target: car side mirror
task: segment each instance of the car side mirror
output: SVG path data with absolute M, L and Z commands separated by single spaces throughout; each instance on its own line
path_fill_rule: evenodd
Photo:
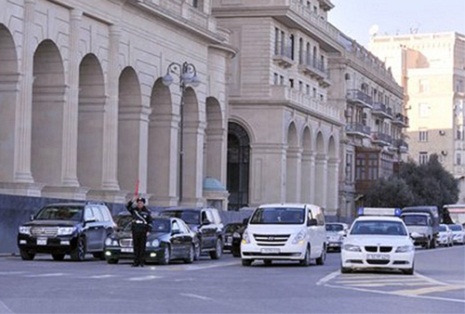
M 32 213 L 29 218 L 31 221 L 34 220 L 34 216 Z
M 181 234 L 181 231 L 179 230 L 172 230 L 171 234 L 174 235 Z
M 244 224 L 242 225 L 247 225 L 249 220 L 249 218 L 244 218 L 242 223 Z
M 307 224 L 307 226 L 316 226 L 317 224 L 317 220 L 313 218 L 312 219 L 308 219 Z
M 207 218 L 205 218 L 201 223 L 202 226 L 205 225 L 211 224 L 210 220 Z
M 96 222 L 96 218 L 94 217 L 90 217 L 86 219 L 85 218 L 85 223 L 89 223 Z

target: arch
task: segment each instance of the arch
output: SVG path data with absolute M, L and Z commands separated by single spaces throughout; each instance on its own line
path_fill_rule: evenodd
M 250 165 L 250 139 L 249 132 L 240 124 L 236 122 L 228 122 L 227 165 L 227 189 L 230 193 L 228 202 L 229 210 L 238 210 L 249 205 Z
M 60 186 L 62 182 L 63 161 L 64 162 L 63 154 L 64 112 L 66 87 L 65 81 L 63 60 L 58 48 L 52 40 L 44 40 L 38 45 L 33 57 L 33 75 L 34 79 L 32 88 L 31 141 L 31 171 L 35 181 L 50 186 Z
M 150 103 L 151 111 L 149 118 L 148 143 L 147 184 L 147 191 L 159 204 L 172 205 L 177 193 L 177 187 L 176 183 L 178 179 L 176 175 L 178 167 L 179 157 L 179 139 L 178 135 L 179 117 L 173 116 L 173 100 L 169 88 L 162 83 L 162 79 L 160 77 L 155 83 L 152 90 Z
M 224 150 L 223 148 L 226 141 L 226 130 L 220 104 L 216 98 L 212 97 L 208 97 L 206 100 L 206 121 L 204 159 L 203 157 L 204 165 L 204 170 L 205 172 L 204 177 L 209 177 L 218 179 L 220 182 L 224 182 L 223 166 L 225 158 L 222 153 Z
M 106 100 L 104 78 L 102 68 L 100 62 L 94 54 L 88 53 L 81 61 L 79 67 L 79 83 L 78 106 L 78 130 L 77 159 L 77 177 L 82 186 L 88 187 L 94 189 L 100 189 L 102 185 L 102 179 L 104 141 L 105 105 Z
M 142 100 L 140 83 L 135 70 L 131 67 L 124 68 L 119 77 L 118 87 L 118 143 L 117 152 L 118 156 L 117 165 L 117 173 L 119 185 L 121 190 L 132 191 L 136 183 L 139 178 L 138 173 L 138 159 L 136 155 L 139 151 L 138 139 L 139 121 L 135 117 L 140 110 L 142 105 Z
M 287 140 L 286 163 L 286 187 L 286 202 L 298 202 L 300 198 L 300 183 L 301 173 L 300 169 L 301 165 L 301 148 L 299 144 L 296 126 L 294 122 L 291 122 L 288 128 Z
M 18 105 L 18 97 L 17 86 L 19 82 L 18 59 L 17 53 L 12 35 L 4 25 L 0 23 L 0 113 L 0 182 L 12 182 L 14 179 L 15 164 L 14 159 L 15 150 L 12 148 L 15 147 L 15 126 L 17 122 L 16 109 Z

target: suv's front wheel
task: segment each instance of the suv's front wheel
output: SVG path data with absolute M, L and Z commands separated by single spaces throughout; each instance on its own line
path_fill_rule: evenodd
M 217 259 L 221 258 L 223 249 L 223 243 L 221 239 L 219 238 L 218 238 L 215 245 L 215 250 L 210 252 L 210 257 L 213 259 Z
M 85 259 L 86 249 L 86 242 L 84 237 L 79 237 L 77 240 L 76 246 L 71 252 L 71 259 L 74 261 L 82 261 Z
M 35 254 L 33 253 L 31 253 L 25 250 L 22 249 L 21 248 L 20 253 L 22 260 L 33 260 L 35 256 Z

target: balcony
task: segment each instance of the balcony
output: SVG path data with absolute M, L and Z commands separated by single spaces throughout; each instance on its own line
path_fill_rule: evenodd
M 407 153 L 409 149 L 409 147 L 407 143 L 402 139 L 395 139 L 393 142 L 393 144 L 397 149 L 399 153 Z
M 384 118 L 388 118 L 392 119 L 392 109 L 387 107 L 385 104 L 378 102 L 374 102 L 373 105 L 372 111 L 372 115 Z
M 348 135 L 350 135 L 360 137 L 370 137 L 371 133 L 371 128 L 368 126 L 364 125 L 361 123 L 348 123 L 345 128 L 347 136 Z
M 373 103 L 372 97 L 360 90 L 356 89 L 349 89 L 347 92 L 346 97 L 347 101 L 362 108 L 367 108 L 372 109 Z
M 378 132 L 373 132 L 372 135 L 372 142 L 383 146 L 388 146 L 392 144 L 392 137 L 389 135 L 384 133 Z
M 408 117 L 405 116 L 400 113 L 396 113 L 394 117 L 392 123 L 396 125 L 398 125 L 404 127 L 408 127 L 409 125 L 409 121 Z
M 295 64 L 295 62 L 293 59 L 293 51 L 291 46 L 287 46 L 281 45 L 283 46 L 276 47 L 274 56 L 273 57 L 273 61 L 277 63 L 280 66 L 284 68 L 288 68 Z

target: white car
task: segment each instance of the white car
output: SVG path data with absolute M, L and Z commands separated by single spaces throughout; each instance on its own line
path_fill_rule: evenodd
M 332 222 L 334 223 L 326 223 L 326 233 L 327 239 L 328 251 L 333 250 L 340 252 L 342 244 L 347 233 L 349 228 L 348 224 L 344 223 L 336 222 Z
M 465 230 L 462 225 L 458 224 L 452 224 L 448 226 L 451 229 L 452 233 L 453 243 L 456 244 L 465 244 Z
M 453 246 L 453 235 L 451 230 L 447 224 L 440 224 L 439 227 L 438 243 L 439 245 L 448 246 Z
M 391 216 L 361 216 L 354 221 L 343 243 L 341 253 L 341 273 L 347 273 L 354 270 L 399 270 L 406 274 L 410 275 L 414 273 L 414 262 L 415 248 L 404 223 L 400 218 Z

